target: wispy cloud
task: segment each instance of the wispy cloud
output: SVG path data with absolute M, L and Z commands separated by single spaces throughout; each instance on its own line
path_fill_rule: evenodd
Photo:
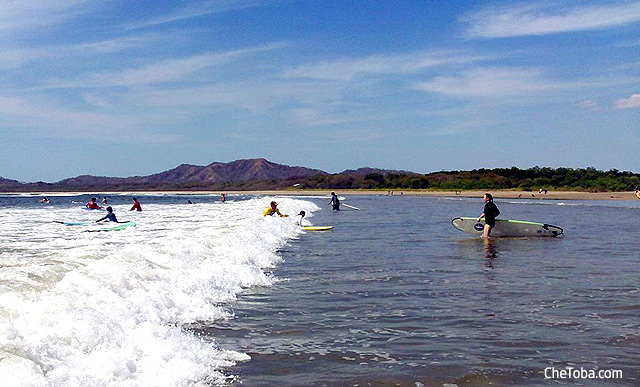
M 428 81 L 418 83 L 413 87 L 417 90 L 436 93 L 454 97 L 483 97 L 487 98 L 521 96 L 529 95 L 549 90 L 569 87 L 570 85 L 557 82 L 550 82 L 544 79 L 544 75 L 540 70 L 524 68 L 479 68 L 466 71 L 456 76 L 441 76 Z
M 640 93 L 636 94 L 632 94 L 630 97 L 626 98 L 618 99 L 615 103 L 616 108 L 621 109 L 627 109 L 640 108 Z
M 204 1 L 178 8 L 163 16 L 128 25 L 127 28 L 134 29 L 149 27 L 191 19 L 208 15 L 218 13 L 257 7 L 264 5 L 264 1 L 258 0 L 211 0 Z
M 554 2 L 546 5 L 523 5 L 518 7 L 502 8 L 489 8 L 461 17 L 460 21 L 469 25 L 466 34 L 472 38 L 500 38 L 533 35 L 543 35 L 567 32 L 605 29 L 640 22 L 640 2 L 627 2 L 617 5 L 599 5 L 568 7 L 559 2 Z
M 409 53 L 400 55 L 386 56 L 374 56 L 358 59 L 346 59 L 307 64 L 283 71 L 282 76 L 286 78 L 302 78 L 336 80 L 350 80 L 360 76 L 387 74 L 404 74 L 417 72 L 431 67 L 449 65 L 469 63 L 488 59 L 487 57 L 462 55 L 447 53 L 436 54 L 430 53 Z
M 36 0 L 34 1 L 4 1 L 0 2 L 0 34 L 12 33 L 16 31 L 56 24 L 77 16 L 89 10 L 83 6 L 97 3 L 93 0 L 58 0 L 54 1 L 46 0 Z
M 88 74 L 83 77 L 71 80 L 53 80 L 45 87 L 52 88 L 74 88 L 148 85 L 178 81 L 201 70 L 236 60 L 244 56 L 282 48 L 286 44 L 276 43 L 252 48 L 221 52 L 212 52 L 181 58 L 165 60 L 148 65 L 116 71 L 111 71 Z
M 581 107 L 592 111 L 602 111 L 603 107 L 599 104 L 591 100 L 585 100 L 579 103 L 580 108 Z

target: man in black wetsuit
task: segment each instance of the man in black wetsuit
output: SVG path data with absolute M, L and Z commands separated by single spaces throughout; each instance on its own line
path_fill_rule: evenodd
M 116 217 L 111 206 L 110 206 L 106 208 L 107 212 L 107 215 L 106 215 L 102 218 L 96 221 L 97 222 L 103 221 L 103 220 L 107 219 L 110 221 L 114 222 L 118 222 Z
M 484 210 L 477 220 L 479 222 L 484 216 L 485 220 L 485 226 L 483 232 L 483 237 L 486 238 L 490 236 L 491 231 L 495 226 L 496 217 L 500 214 L 500 212 L 495 204 L 494 204 L 492 196 L 490 193 L 485 193 L 484 198 L 485 205 Z
M 332 207 L 333 211 L 340 211 L 340 202 L 335 192 L 331 192 L 331 200 L 329 204 L 332 204 Z

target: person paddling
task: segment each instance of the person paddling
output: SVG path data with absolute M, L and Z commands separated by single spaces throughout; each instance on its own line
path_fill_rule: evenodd
M 281 217 L 288 217 L 289 215 L 284 214 L 280 213 L 279 209 L 277 207 L 277 202 L 273 201 L 272 201 L 269 208 L 268 208 L 264 211 L 263 216 L 268 216 L 268 215 L 272 216 L 276 214 L 277 214 Z
M 108 220 L 112 222 L 121 223 L 129 223 L 127 222 L 119 222 L 116 217 L 111 206 L 108 206 L 106 209 L 107 213 L 105 216 L 97 220 L 96 219 L 96 223 L 104 220 Z
M 477 218 L 478 223 L 484 216 L 485 220 L 485 224 L 483 232 L 483 237 L 485 238 L 489 237 L 492 230 L 495 226 L 496 218 L 500 213 L 497 207 L 493 201 L 493 196 L 489 193 L 485 193 L 484 198 L 483 197 L 485 204 L 483 213 Z

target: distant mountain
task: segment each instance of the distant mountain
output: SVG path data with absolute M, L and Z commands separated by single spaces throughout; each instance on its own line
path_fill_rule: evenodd
M 140 177 L 128 178 L 129 180 L 144 184 L 173 183 L 179 183 L 196 182 L 217 184 L 222 183 L 256 180 L 279 180 L 309 177 L 317 175 L 327 175 L 324 171 L 302 167 L 293 167 L 270 162 L 263 158 L 255 159 L 238 160 L 227 163 L 214 162 L 204 167 L 184 164 L 174 169 L 164 172 L 144 177 Z
M 54 183 L 23 183 L 13 180 L 0 178 L 0 191 L 27 191 L 50 190 L 58 191 L 71 190 L 75 191 L 82 190 L 101 191 L 135 189 L 148 189 L 152 190 L 163 189 L 208 189 L 232 185 L 239 182 L 256 181 L 272 182 L 293 179 L 302 179 L 320 175 L 328 175 L 324 171 L 297 166 L 293 167 L 270 162 L 264 158 L 238 160 L 227 163 L 214 162 L 206 166 L 183 164 L 171 170 L 147 176 L 138 176 L 125 178 L 85 175 L 64 179 Z

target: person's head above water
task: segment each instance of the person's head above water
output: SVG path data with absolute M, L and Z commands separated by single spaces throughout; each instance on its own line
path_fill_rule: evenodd
M 113 210 L 111 206 L 109 206 L 105 209 L 108 210 L 106 211 L 110 213 L 114 211 Z
M 275 207 L 279 204 L 275 201 L 273 201 L 270 203 L 271 207 Z
M 299 211 L 301 212 L 297 215 L 301 215 L 303 217 L 306 215 L 305 211 Z

